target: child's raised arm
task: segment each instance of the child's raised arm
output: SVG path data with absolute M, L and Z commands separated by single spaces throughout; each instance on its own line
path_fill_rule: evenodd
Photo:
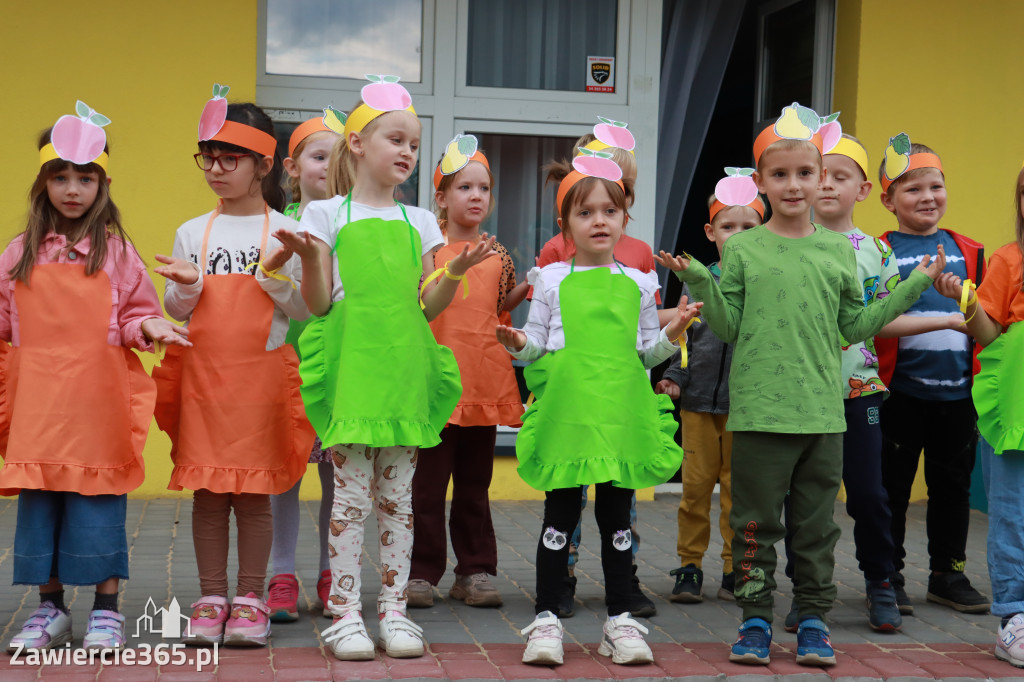
M 737 262 L 731 269 L 728 264 L 732 250 L 726 249 L 723 261 L 721 285 L 714 278 L 704 266 L 684 256 L 674 256 L 661 250 L 655 258 L 657 262 L 673 271 L 679 279 L 687 284 L 695 297 L 703 301 L 702 315 L 716 335 L 726 343 L 733 343 L 737 339 L 743 311 L 743 283 L 738 277 L 742 277 L 742 266 Z M 666 333 L 672 338 L 666 325 Z
M 496 239 L 484 233 L 480 241 L 470 250 L 468 243 L 464 245 L 462 252 L 449 261 L 444 267 L 445 273 L 435 279 L 431 286 L 427 286 L 421 297 L 424 307 L 424 313 L 428 321 L 433 320 L 450 304 L 463 277 L 470 268 L 489 258 L 497 255 L 494 246 Z M 433 260 L 433 252 L 423 255 L 424 278 L 429 277 L 436 265 Z
M 280 241 L 285 248 L 299 255 L 302 265 L 301 295 L 311 313 L 319 317 L 325 316 L 331 306 L 333 277 L 333 261 L 330 247 L 325 243 L 308 232 L 293 232 L 282 229 L 274 232 L 273 236 Z
M 965 313 L 966 321 L 966 331 L 979 343 L 984 346 L 989 344 L 997 338 L 1003 331 L 1002 326 L 990 317 L 980 304 L 977 294 L 972 291 L 968 300 Z M 963 296 L 963 285 L 959 277 L 952 273 L 942 273 L 935 282 L 935 288 L 944 296 L 960 302 Z

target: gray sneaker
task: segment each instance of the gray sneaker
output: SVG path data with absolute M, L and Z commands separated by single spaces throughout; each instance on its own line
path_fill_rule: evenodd
M 488 574 L 483 572 L 465 576 L 456 576 L 456 579 L 449 592 L 449 596 L 454 599 L 465 602 L 468 606 L 481 607 L 500 607 L 503 602 L 500 594 L 490 580 Z
M 412 579 L 408 581 L 407 590 L 407 605 L 411 608 L 427 608 L 433 606 L 433 587 L 426 579 Z

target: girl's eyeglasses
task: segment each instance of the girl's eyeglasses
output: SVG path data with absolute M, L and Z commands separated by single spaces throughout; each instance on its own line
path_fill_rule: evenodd
M 208 171 L 212 170 L 215 162 L 219 164 L 224 172 L 230 172 L 236 170 L 240 159 L 250 155 L 246 154 L 239 154 L 227 153 L 218 155 L 214 155 L 205 153 L 195 153 L 194 158 L 198 167 L 204 171 Z

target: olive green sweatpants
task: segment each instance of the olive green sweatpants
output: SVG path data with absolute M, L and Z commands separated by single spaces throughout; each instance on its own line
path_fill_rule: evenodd
M 785 495 L 790 493 L 793 561 L 796 573 L 794 596 L 801 617 L 823 617 L 832 607 L 837 592 L 833 583 L 834 549 L 841 532 L 832 516 L 842 477 L 842 433 L 816 434 L 790 434 L 746 431 L 733 433 L 732 462 L 732 505 L 730 522 L 735 534 L 732 545 L 733 563 L 736 574 L 735 596 L 743 611 L 743 619 L 759 617 L 772 622 L 777 558 L 775 546 L 785 535 L 782 513 Z

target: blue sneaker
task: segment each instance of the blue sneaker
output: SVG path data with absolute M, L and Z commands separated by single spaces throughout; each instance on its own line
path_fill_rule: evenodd
M 818 618 L 808 618 L 800 622 L 797 637 L 798 643 L 796 661 L 799 664 L 811 666 L 829 666 L 837 664 L 834 651 L 830 643 L 829 630 L 826 624 Z
M 765 619 L 755 617 L 744 621 L 739 628 L 739 638 L 732 646 L 729 658 L 730 661 L 743 664 L 757 664 L 766 665 L 770 662 L 771 626 Z

